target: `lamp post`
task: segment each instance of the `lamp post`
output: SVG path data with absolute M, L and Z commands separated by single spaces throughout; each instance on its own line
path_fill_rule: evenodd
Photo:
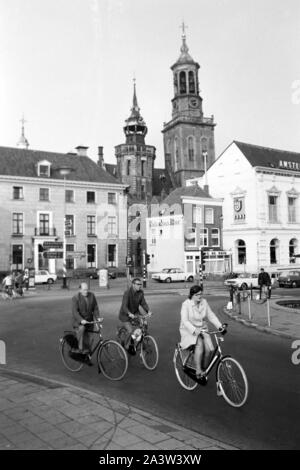
M 67 166 L 63 166 L 59 168 L 59 172 L 61 176 L 63 176 L 64 182 L 63 189 L 64 187 L 64 192 L 63 219 L 63 281 L 62 288 L 67 288 L 67 280 L 66 259 L 66 178 L 73 170 L 73 168 Z

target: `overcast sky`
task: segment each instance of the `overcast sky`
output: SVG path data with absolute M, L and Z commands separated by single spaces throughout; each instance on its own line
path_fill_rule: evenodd
M 25 133 L 32 149 L 62 152 L 72 151 L 78 145 L 89 146 L 89 157 L 97 160 L 97 146 L 102 144 L 106 163 L 115 163 L 114 146 L 125 142 L 123 128 L 125 119 L 129 116 L 132 103 L 134 75 L 136 80 L 138 102 L 148 127 L 147 144 L 157 146 L 156 167 L 164 167 L 162 125 L 171 119 L 171 99 L 173 95 L 172 73 L 170 67 L 180 56 L 182 20 L 187 24 L 186 34 L 190 55 L 200 64 L 199 79 L 205 117 L 214 114 L 217 125 L 215 129 L 216 156 L 234 139 L 256 144 L 300 152 L 300 0 L 58 0 L 0 0 L 0 146 L 15 147 L 21 132 L 20 120 L 23 112 L 26 120 Z

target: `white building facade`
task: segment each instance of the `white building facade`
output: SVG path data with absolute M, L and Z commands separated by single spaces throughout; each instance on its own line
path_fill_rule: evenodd
M 210 194 L 214 197 L 223 197 L 223 249 L 232 251 L 232 270 L 236 272 L 256 272 L 262 267 L 271 272 L 289 266 L 296 267 L 294 255 L 299 254 L 300 234 L 300 154 L 257 146 L 234 141 L 225 150 L 207 171 L 207 178 Z M 202 179 L 188 180 L 187 185 L 202 183 Z

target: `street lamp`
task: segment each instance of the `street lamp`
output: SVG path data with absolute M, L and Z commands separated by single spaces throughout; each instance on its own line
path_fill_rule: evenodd
M 63 281 L 62 288 L 67 288 L 67 278 L 66 273 L 67 275 L 66 266 L 66 177 L 74 170 L 72 167 L 64 166 L 63 166 L 58 169 L 61 176 L 63 176 L 64 182 L 64 195 L 63 216 Z

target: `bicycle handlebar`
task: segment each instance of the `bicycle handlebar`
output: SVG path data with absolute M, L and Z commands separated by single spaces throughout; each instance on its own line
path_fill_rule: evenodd
M 223 323 L 225 324 L 222 324 L 222 328 L 223 327 L 221 331 L 219 330 L 208 331 L 206 330 L 201 330 L 200 335 L 203 331 L 204 332 L 211 335 L 216 334 L 224 334 L 224 331 L 227 331 L 228 324 L 227 323 Z

